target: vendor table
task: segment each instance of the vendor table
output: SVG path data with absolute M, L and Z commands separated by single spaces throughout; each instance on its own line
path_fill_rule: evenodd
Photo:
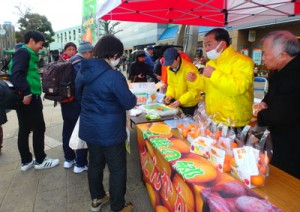
M 146 113 L 142 113 L 137 116 L 130 116 L 130 124 L 131 128 L 133 123 L 135 125 L 137 124 L 153 122 L 159 122 L 167 120 L 171 120 L 174 119 L 174 115 L 162 116 L 161 115 L 161 119 L 157 120 L 154 119 L 154 120 L 147 119 L 145 116 L 146 116 Z
M 138 148 L 144 181 L 150 197 L 152 205 L 156 211 L 208 211 L 237 211 L 243 208 L 247 211 L 299 211 L 300 205 L 300 181 L 275 167 L 270 166 L 270 176 L 266 178 L 266 184 L 262 187 L 250 189 L 229 174 L 220 172 L 208 162 L 205 158 L 190 152 L 190 148 L 189 144 L 186 140 L 179 137 L 177 129 L 165 134 L 154 135 L 150 129 L 154 125 L 159 125 L 158 129 L 163 127 L 163 123 L 145 123 L 136 125 L 138 144 Z

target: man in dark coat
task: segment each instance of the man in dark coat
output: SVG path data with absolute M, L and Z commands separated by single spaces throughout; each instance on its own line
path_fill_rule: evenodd
M 300 57 L 299 53 L 300 49 L 299 42 L 293 34 L 288 31 L 277 31 L 267 34 L 262 41 L 262 49 L 264 53 L 262 58 L 265 65 L 271 72 L 269 79 L 269 89 L 267 94 L 260 104 L 259 106 L 258 119 L 258 124 L 261 126 L 268 126 L 270 130 L 273 146 L 273 155 L 271 161 L 272 164 L 286 172 L 300 179 L 300 139 L 299 135 L 300 131 Z

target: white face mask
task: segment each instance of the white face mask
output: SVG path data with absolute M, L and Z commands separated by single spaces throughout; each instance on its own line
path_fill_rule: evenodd
M 206 54 L 208 58 L 214 60 L 218 58 L 221 54 L 223 49 L 222 48 L 220 52 L 216 52 L 218 51 L 215 49 L 218 49 L 221 43 L 221 41 L 216 48 L 212 50 L 207 52 L 206 53 Z
M 119 64 L 120 60 L 120 58 L 119 58 L 115 60 L 110 60 L 111 65 L 114 67 L 115 67 Z

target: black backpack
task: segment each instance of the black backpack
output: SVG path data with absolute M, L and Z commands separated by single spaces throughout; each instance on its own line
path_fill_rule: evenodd
M 81 61 L 81 59 L 78 59 L 73 62 L 65 61 L 57 61 L 50 63 L 43 68 L 42 81 L 42 89 L 44 93 L 44 98 L 50 100 L 52 100 L 56 102 L 69 102 L 73 100 L 74 98 L 74 87 L 73 83 L 74 81 L 72 72 L 73 70 L 73 64 L 75 64 Z
M 6 82 L 1 79 L 0 80 L 0 107 L 4 109 L 16 109 L 22 102 L 22 96 L 18 94 L 18 93 L 11 84 L 11 86 L 8 85 L 9 82 Z

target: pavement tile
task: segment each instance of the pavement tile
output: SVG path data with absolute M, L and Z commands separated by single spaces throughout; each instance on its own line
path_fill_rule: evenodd
M 40 172 L 39 181 L 38 192 L 40 192 L 52 190 L 62 188 L 66 189 L 67 187 L 67 175 L 66 170 L 62 169 L 61 165 L 50 169 L 39 170 L 35 170 L 35 172 Z
M 39 212 L 45 211 L 50 212 L 67 212 L 68 205 L 66 204 L 67 200 L 67 191 L 65 187 L 61 187 L 61 188 L 52 189 L 47 191 L 39 192 L 36 194 L 36 198 L 34 207 L 34 211 Z
M 14 184 L 10 186 L 6 194 L 2 203 L 1 204 L 0 211 L 22 212 L 26 212 L 33 211 L 33 208 L 35 203 L 36 195 L 37 191 L 38 181 L 34 179 L 32 179 L 32 180 L 24 182 L 25 183 Z
M 40 170 L 31 169 L 25 172 L 20 171 L 20 157 L 17 146 L 18 123 L 15 111 L 7 112 L 8 122 L 3 126 L 4 136 L 4 146 L 0 155 L 0 212 L 58 212 L 81 212 L 90 211 L 91 200 L 88 187 L 87 172 L 79 174 L 73 173 L 73 168 L 69 169 L 63 169 L 64 158 L 61 140 L 62 138 L 62 128 L 63 124 L 61 115 L 60 106 L 53 107 L 53 101 L 43 101 L 44 107 L 44 117 L 46 125 L 45 140 L 45 147 L 46 153 L 49 157 L 60 159 L 60 164 L 56 167 L 50 169 Z M 131 154 L 127 154 L 127 172 L 128 170 L 126 200 L 134 203 L 133 212 L 149 212 L 153 211 L 147 191 L 141 178 L 141 173 L 140 164 L 137 147 L 135 128 L 131 129 Z M 109 171 L 107 167 L 104 172 L 104 186 L 106 191 L 108 191 L 109 181 Z M 102 207 L 102 212 L 110 212 L 110 204 L 108 203 Z M 30 135 L 30 147 L 32 151 L 32 139 Z
M 52 138 L 46 135 L 45 136 L 45 145 L 50 149 L 55 148 L 53 147 L 61 146 L 62 144 L 62 142 Z
M 1 172 L 0 170 L 0 202 L 2 202 L 8 190 L 15 173 L 14 171 L 10 171 L 6 170 L 7 171 L 3 171 Z

